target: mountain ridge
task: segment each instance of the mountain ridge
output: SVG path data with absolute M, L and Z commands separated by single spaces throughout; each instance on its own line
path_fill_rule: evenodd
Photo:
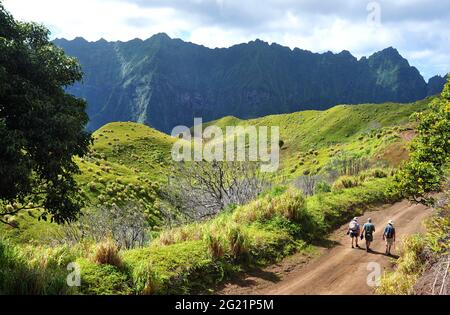
M 100 40 L 91 42 L 79 37 L 73 40 L 57 39 L 53 42 L 70 55 L 78 58 L 85 74 L 84 82 L 68 88 L 69 92 L 88 100 L 89 129 L 96 129 L 111 121 L 133 121 L 144 123 L 167 133 L 176 125 L 192 126 L 194 117 L 202 117 L 206 121 L 230 115 L 245 119 L 310 109 L 326 109 L 339 104 L 380 103 L 391 101 L 406 103 L 422 99 L 429 95 L 428 85 L 415 67 L 410 66 L 408 61 L 392 46 L 368 56 L 356 59 L 349 51 L 316 53 L 298 48 L 293 49 L 274 43 L 268 43 L 259 39 L 225 48 L 211 48 L 177 39 L 171 39 L 166 33 L 158 33 L 145 40 L 136 39 L 125 42 Z M 438 90 L 441 81 L 433 80 L 433 91 Z

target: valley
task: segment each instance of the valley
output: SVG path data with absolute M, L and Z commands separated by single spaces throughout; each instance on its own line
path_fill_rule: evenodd
M 448 70 L 445 35 L 434 28 L 419 43 L 414 36 L 425 31 L 425 20 L 397 24 L 390 15 L 398 9 L 394 4 L 387 14 L 386 24 L 381 25 L 381 5 L 373 1 L 363 8 L 355 5 L 323 8 L 326 14 L 311 13 L 321 5 L 301 1 L 278 4 L 303 8 L 301 20 L 295 10 L 249 13 L 242 2 L 226 14 L 233 1 L 202 1 L 164 2 L 122 1 L 40 2 L 0 0 L 0 295 L 184 295 L 172 308 L 207 312 L 214 306 L 200 296 L 233 294 L 288 295 L 378 294 L 383 295 L 449 295 L 450 207 L 450 76 L 434 74 Z M 275 304 L 260 298 L 248 307 L 272 309 Z M 200 7 L 212 14 L 186 15 L 189 10 Z M 237 309 L 235 302 L 222 297 L 222 305 Z M 311 21 L 328 24 L 328 28 L 312 26 Z M 368 18 L 352 15 L 368 9 Z M 233 27 L 245 15 L 245 27 Z M 288 31 L 292 29 L 312 28 L 305 33 Z M 300 44 L 320 52 L 295 48 Z M 363 248 L 373 238 L 372 251 Z M 390 31 L 393 24 L 407 31 Z M 189 300 L 186 295 L 198 295 L 198 301 Z M 444 27 L 448 20 L 436 18 Z M 338 17 L 347 10 L 352 16 Z M 31 16 L 40 23 L 25 21 Z

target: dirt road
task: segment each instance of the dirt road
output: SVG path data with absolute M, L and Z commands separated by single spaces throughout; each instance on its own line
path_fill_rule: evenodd
M 368 269 L 370 263 L 378 263 L 381 269 L 390 268 L 392 264 L 389 257 L 384 255 L 385 247 L 382 237 L 384 227 L 389 219 L 394 220 L 397 233 L 400 239 L 405 236 L 419 232 L 423 229 L 422 221 L 431 214 L 432 210 L 421 205 L 411 204 L 407 200 L 384 207 L 375 211 L 368 212 L 360 219 L 360 223 L 371 217 L 376 227 L 372 248 L 374 252 L 369 254 L 365 250 L 365 241 L 360 242 L 361 249 L 351 249 L 349 238 L 346 234 L 347 224 L 343 226 L 330 237 L 337 244 L 329 249 L 324 249 L 321 255 L 300 267 L 283 274 L 276 280 L 269 283 L 265 280 L 262 284 L 257 281 L 253 281 L 254 285 L 237 288 L 235 284 L 229 285 L 227 291 L 237 294 L 272 294 L 276 295 L 293 294 L 369 294 L 373 293 L 373 288 L 367 284 L 368 275 L 375 269 Z M 397 238 L 397 244 L 401 243 Z

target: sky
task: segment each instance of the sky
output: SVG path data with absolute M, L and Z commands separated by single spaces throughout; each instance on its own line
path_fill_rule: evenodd
M 442 75 L 450 71 L 450 0 L 380 0 L 376 1 L 360 0 L 160 0 L 3 0 L 4 7 L 11 12 L 16 19 L 44 23 L 52 32 L 52 38 L 61 38 L 72 39 L 80 36 L 90 41 L 95 41 L 101 38 L 111 41 L 125 41 L 137 38 L 146 39 L 159 32 L 167 33 L 171 38 L 178 38 L 212 48 L 225 47 L 257 39 L 273 42 L 293 48 L 297 47 L 315 52 L 331 51 L 337 53 L 343 50 L 347 50 L 357 57 L 368 56 L 375 52 L 390 46 L 395 47 L 413 66 L 417 67 L 425 79 L 438 74 Z

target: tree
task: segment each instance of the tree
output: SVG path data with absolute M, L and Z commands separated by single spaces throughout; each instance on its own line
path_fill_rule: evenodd
M 58 235 L 58 239 L 65 243 L 75 244 L 83 240 L 93 240 L 97 242 L 101 242 L 111 238 L 120 249 L 129 249 L 144 246 L 149 239 L 149 225 L 145 217 L 144 211 L 139 204 L 128 203 L 120 207 L 115 205 L 89 209 L 77 222 L 70 223 L 62 226 Z
M 443 91 L 440 97 L 433 100 L 428 111 L 417 113 L 413 116 L 418 122 L 417 130 L 418 136 L 412 141 L 410 159 L 396 175 L 397 188 L 404 197 L 411 197 L 414 201 L 426 204 L 429 204 L 434 200 L 429 197 L 429 193 L 440 190 L 450 162 L 450 79 L 445 86 Z
M 162 199 L 179 212 L 190 220 L 197 220 L 213 216 L 230 206 L 245 204 L 252 200 L 262 192 L 270 187 L 264 176 L 260 171 L 260 164 L 256 162 L 240 161 L 201 161 L 197 162 L 180 162 L 174 164 L 171 171 L 172 175 L 167 185 L 161 189 Z M 163 212 L 169 213 L 174 211 L 166 211 L 162 209 Z
M 7 223 L 4 216 L 10 216 L 27 209 L 41 209 L 40 219 L 47 219 L 59 223 L 75 220 L 82 204 L 73 175 L 80 170 L 73 160 L 73 156 L 82 156 L 87 152 L 91 137 L 85 130 L 88 118 L 85 112 L 86 105 L 84 101 L 66 93 L 65 88 L 80 80 L 82 76 L 80 67 L 76 60 L 65 55 L 63 51 L 52 44 L 49 40 L 49 31 L 43 26 L 33 23 L 18 22 L 0 5 L 0 183 L 0 222 Z

